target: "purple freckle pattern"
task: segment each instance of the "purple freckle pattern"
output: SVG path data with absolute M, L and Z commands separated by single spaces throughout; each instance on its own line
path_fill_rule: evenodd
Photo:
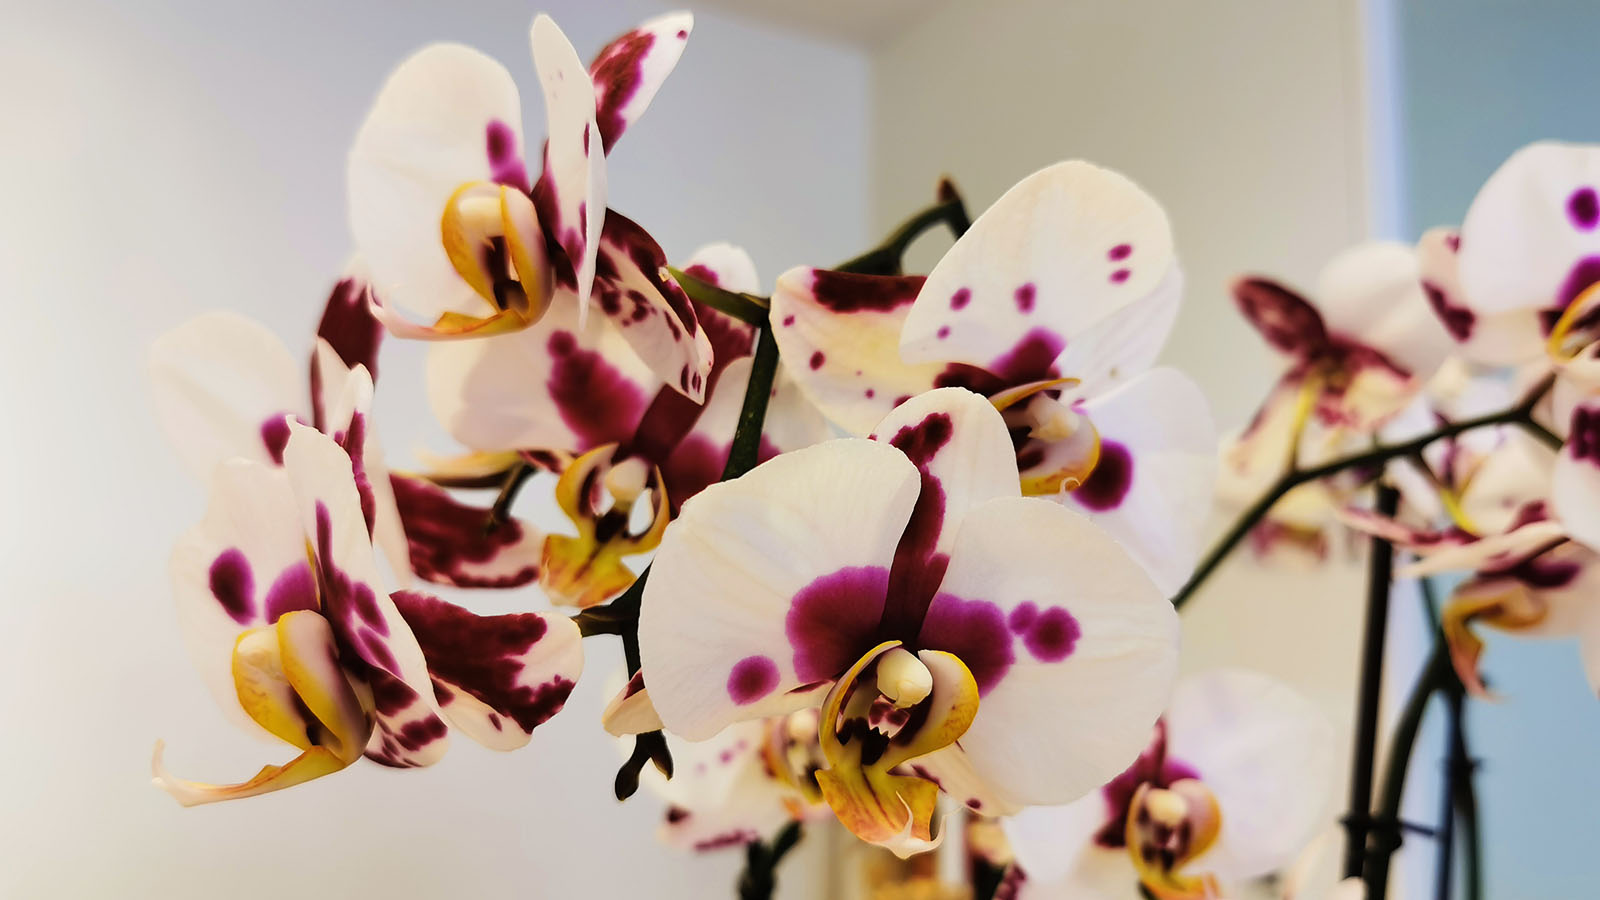
M 779 674 L 776 664 L 771 658 L 763 655 L 754 655 L 742 659 L 732 667 L 726 685 L 729 696 L 736 705 L 747 705 L 769 695 L 778 684 Z
M 937 337 L 942 340 L 948 338 L 951 331 L 950 326 L 946 325 L 940 327 L 937 332 Z
M 1576 191 L 1569 197 L 1567 208 L 1569 217 L 1575 227 L 1584 231 L 1593 230 L 1600 221 L 1600 198 L 1593 187 L 1585 187 Z
M 821 350 L 813 352 L 809 360 L 809 365 L 812 370 L 817 370 L 821 368 L 825 361 L 825 355 Z
M 1113 246 L 1106 255 L 1109 260 L 1114 262 L 1126 259 L 1132 254 L 1132 245 L 1125 243 Z
M 1015 290 L 1014 297 L 1017 307 L 1022 313 L 1028 313 L 1033 310 L 1036 298 L 1036 286 L 1032 283 L 1026 283 Z
M 1008 618 L 1008 625 L 1012 632 L 1020 634 L 1028 631 L 1038 614 L 1037 606 L 1032 601 L 1025 601 L 1013 609 Z
M 953 310 L 960 310 L 966 307 L 969 303 L 971 299 L 971 290 L 964 287 L 956 291 L 952 296 L 950 301 L 950 305 Z
M 1125 268 L 1121 268 L 1114 271 L 1110 274 L 1109 278 L 1112 283 L 1120 284 L 1126 282 L 1131 275 L 1131 271 Z
M 875 397 L 875 390 L 871 388 L 865 389 L 865 398 L 871 399 Z
M 783 326 L 788 327 L 792 326 L 795 321 L 795 315 L 788 315 L 783 318 L 782 322 Z
M 1106 511 L 1118 507 L 1126 496 L 1131 486 L 1134 468 L 1132 455 L 1123 444 L 1107 440 L 1102 442 L 1101 455 L 1094 469 L 1082 485 L 1069 494 L 1082 505 L 1094 511 Z

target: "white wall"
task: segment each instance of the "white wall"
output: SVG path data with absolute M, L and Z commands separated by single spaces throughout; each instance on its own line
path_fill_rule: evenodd
M 1171 215 L 1188 281 L 1187 300 L 1163 359 L 1194 376 L 1210 398 L 1219 426 L 1235 428 L 1245 421 L 1280 370 L 1263 343 L 1235 312 L 1225 284 L 1232 275 L 1255 269 L 1307 284 L 1328 256 L 1364 236 L 1367 220 L 1366 124 L 1358 11 L 1354 0 L 1211 0 L 1201 3 L 1160 0 L 1010 0 L 999 3 L 952 3 L 880 48 L 874 60 L 874 219 L 883 226 L 925 200 L 937 175 L 948 172 L 962 185 L 974 215 L 1022 176 L 1060 158 L 1083 158 L 1126 172 L 1161 201 Z M 1337 722 L 1351 720 L 1363 596 L 1359 568 L 1350 563 L 1309 573 L 1259 570 L 1235 559 L 1184 612 L 1185 668 L 1192 670 L 1222 665 L 1246 665 L 1288 678 L 1321 701 Z
M 659 847 L 651 837 L 660 808 L 643 796 L 619 807 L 609 797 L 615 750 L 595 722 L 607 677 L 621 662 L 614 644 L 591 641 L 588 673 L 565 714 L 543 727 L 528 750 L 499 756 L 459 740 L 439 767 L 404 773 L 365 764 L 311 785 L 247 802 L 183 810 L 148 783 L 149 750 L 163 736 L 175 771 L 215 781 L 242 779 L 285 753 L 238 736 L 215 709 L 181 651 L 164 570 L 171 541 L 201 514 L 202 491 L 181 472 L 150 419 L 142 366 L 149 340 L 199 311 L 224 306 L 264 320 L 295 345 L 306 343 L 323 296 L 349 250 L 343 210 L 343 153 L 386 70 L 426 40 L 461 39 L 498 56 L 524 85 L 530 123 L 541 121 L 526 35 L 536 4 L 506 0 L 453 4 L 375 0 L 228 4 L 191 0 L 0 3 L 0 293 L 8 326 L 0 331 L 3 595 L 0 634 L 5 741 L 0 752 L 0 895 L 11 897 L 588 897 L 704 897 L 731 885 L 738 853 L 695 859 Z M 646 118 L 619 145 L 611 168 L 614 205 L 652 228 L 677 259 L 703 241 L 742 240 L 769 279 L 791 264 L 840 260 L 865 245 L 867 64 L 857 52 L 703 14 L 682 64 Z M 391 454 L 404 458 L 415 445 L 448 446 L 425 412 L 416 348 L 392 346 L 384 358 L 377 422 Z M 658 3 L 545 2 L 584 53 L 660 7 Z M 803 863 L 788 871 L 792 896 L 806 888 Z M 527 596 L 485 601 L 505 606 L 538 601 Z

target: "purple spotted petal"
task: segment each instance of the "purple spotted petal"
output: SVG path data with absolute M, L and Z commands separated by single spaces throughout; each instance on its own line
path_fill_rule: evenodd
M 608 153 L 627 127 L 643 113 L 679 59 L 693 26 L 693 16 L 687 13 L 671 13 L 653 19 L 618 37 L 601 50 L 589 67 L 596 98 L 596 118 L 604 149 Z
M 391 597 L 416 636 L 428 664 L 440 708 L 452 724 L 493 749 L 512 749 L 526 742 L 533 729 L 561 710 L 582 669 L 581 635 L 568 617 L 558 614 L 521 614 L 480 616 L 431 596 L 413 592 L 397 592 Z
M 490 509 L 461 504 L 445 490 L 421 479 L 395 475 L 389 476 L 405 532 L 411 566 L 417 576 L 429 582 L 474 588 L 510 588 L 532 583 L 538 576 L 544 538 L 541 532 L 513 518 L 491 524 Z

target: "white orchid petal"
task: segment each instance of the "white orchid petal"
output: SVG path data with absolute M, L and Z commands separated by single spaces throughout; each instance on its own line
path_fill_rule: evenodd
M 853 434 L 864 435 L 899 403 L 932 388 L 948 367 L 938 362 L 904 363 L 899 347 L 904 320 L 923 283 L 922 278 L 860 275 L 801 267 L 786 272 L 778 279 L 772 299 L 771 317 L 776 341 L 802 391 L 835 423 Z
M 787 711 L 821 699 L 814 688 L 804 695 L 791 693 L 814 682 L 831 680 L 874 645 L 890 563 L 919 491 L 918 475 L 903 453 L 883 444 L 844 438 L 776 457 L 737 480 L 712 485 L 688 502 L 658 548 L 644 595 L 639 627 L 641 654 L 654 704 L 667 728 L 691 740 L 707 738 L 731 722 Z
M 1203 534 L 1212 507 L 1212 491 L 1217 470 L 1216 435 L 1205 396 L 1193 381 L 1175 370 L 1163 368 L 1143 373 L 1107 394 L 1089 400 L 1081 407 L 1100 435 L 1100 459 L 1085 484 L 1065 494 L 1062 501 L 1083 510 L 1145 566 L 1160 589 L 1170 596 L 1187 580 L 1202 550 Z
M 516 333 L 477 340 L 431 344 L 427 362 L 427 397 L 436 417 L 457 440 L 478 451 L 534 449 L 579 453 L 604 444 L 628 440 L 661 384 L 614 330 L 599 321 L 578 325 L 578 307 L 568 293 L 537 324 Z
M 492 310 L 457 272 L 441 244 L 441 214 L 457 188 L 465 182 L 498 181 L 528 189 L 518 91 L 509 73 L 498 62 L 467 46 L 435 43 L 417 52 L 391 73 L 357 135 L 348 159 L 347 186 L 351 226 L 357 248 L 370 270 L 371 283 L 386 307 L 395 307 L 429 327 L 443 312 L 482 315 Z
M 906 320 L 900 351 L 910 362 L 955 361 L 983 367 L 1002 376 L 1020 347 L 1041 343 L 1053 349 L 1050 358 L 1110 316 L 1162 287 L 1174 265 L 1171 228 L 1159 204 L 1125 176 L 1081 161 L 1067 161 L 1042 169 L 1019 182 L 978 218 L 934 268 Z
M 278 463 L 288 434 L 283 422 L 285 415 L 310 417 L 301 365 L 271 331 L 249 319 L 230 312 L 213 312 L 196 317 L 157 339 L 150 349 L 150 368 L 157 419 L 189 471 L 201 479 L 209 478 L 216 464 L 233 457 Z
M 1217 843 L 1193 863 L 1195 870 L 1212 872 L 1225 882 L 1241 882 L 1288 866 L 1331 815 L 1339 781 L 1337 736 L 1329 719 L 1315 704 L 1280 682 L 1251 671 L 1225 668 L 1180 679 L 1167 718 L 1169 757 L 1195 769 L 1201 782 L 1215 795 L 1222 812 L 1222 833 Z
M 626 128 L 641 116 L 679 60 L 693 27 L 693 14 L 686 12 L 673 12 L 655 17 L 613 40 L 600 51 L 589 67 L 596 98 L 596 118 L 605 151 L 609 152 Z
M 604 152 L 596 120 L 595 90 L 593 82 L 567 37 L 547 14 L 537 15 L 531 30 L 532 51 L 545 102 L 547 129 L 544 172 L 537 187 L 538 217 L 545 230 L 566 253 L 574 277 L 580 325 L 586 323 L 587 307 L 594 280 L 601 232 L 607 216 L 607 190 Z
M 919 646 L 950 651 L 967 663 L 983 692 L 977 717 L 960 742 L 977 773 L 1012 804 L 1049 804 L 1073 801 L 1120 774 L 1148 743 L 1151 727 L 1169 700 L 1177 663 L 1177 616 L 1169 602 L 1122 547 L 1089 519 L 1050 500 L 1002 497 L 968 511 L 952 548 L 950 565 L 918 638 Z

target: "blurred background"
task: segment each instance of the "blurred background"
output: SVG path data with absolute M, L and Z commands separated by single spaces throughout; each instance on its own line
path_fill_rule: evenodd
M 148 784 L 150 746 L 164 737 L 174 770 L 217 781 L 242 778 L 264 761 L 261 747 L 226 725 L 182 653 L 166 581 L 169 546 L 201 513 L 202 489 L 182 472 L 152 422 L 143 365 L 150 339 L 198 312 L 224 306 L 268 323 L 293 347 L 306 346 L 322 301 L 350 249 L 344 213 L 344 152 L 386 72 L 427 41 L 461 40 L 498 57 L 521 83 L 528 122 L 542 120 L 526 31 L 536 10 L 550 11 L 586 58 L 609 38 L 670 5 L 652 2 L 480 0 L 236 3 L 195 0 L 0 2 L 0 295 L 8 326 L 0 331 L 3 597 L 0 608 L 5 735 L 0 782 L 0 895 L 11 897 L 696 897 L 727 896 L 740 854 L 685 857 L 653 842 L 660 806 L 645 795 L 619 806 L 609 798 L 614 746 L 595 723 L 621 655 L 606 641 L 590 641 L 587 673 L 571 703 L 523 752 L 499 756 L 460 740 L 440 766 L 404 773 L 368 766 L 260 800 L 185 811 Z M 953 175 L 976 214 L 1019 178 L 1054 160 L 1079 156 L 1126 172 L 1168 206 L 1191 288 L 1165 358 L 1201 382 L 1224 429 L 1243 424 L 1277 372 L 1275 360 L 1232 310 L 1227 278 L 1251 270 L 1307 285 L 1332 253 L 1367 236 L 1412 240 L 1429 225 L 1458 222 L 1479 183 L 1515 148 L 1537 138 L 1600 140 L 1593 56 L 1600 6 L 1588 0 L 1018 0 L 983 4 L 930 0 L 702 0 L 691 45 L 667 87 L 611 158 L 612 205 L 648 226 L 675 260 L 716 239 L 744 244 L 767 282 L 791 265 L 839 262 L 929 200 L 939 175 Z M 1489 673 L 1508 702 L 1471 706 L 1492 897 L 1589 897 L 1600 717 L 1571 647 L 1490 636 Z M 1337 564 L 1312 572 L 1265 571 L 1237 559 L 1185 613 L 1185 668 L 1249 665 L 1291 680 L 1346 726 L 1351 721 L 1362 590 L 1359 553 L 1335 554 Z M 418 347 L 388 344 L 376 419 L 393 462 L 451 445 L 425 409 Z M 783 897 L 832 897 L 825 840 L 809 840 L 783 869 Z M 1439 736 L 1431 731 L 1413 769 L 1413 818 L 1434 818 Z M 1414 598 L 1399 594 L 1394 635 L 1400 679 L 1417 634 Z M 530 501 L 520 512 L 554 526 L 557 514 Z M 476 603 L 485 612 L 527 603 L 511 595 Z M 917 257 L 930 263 L 948 242 L 930 238 Z M 1416 853 L 1411 877 L 1426 876 L 1431 853 Z

